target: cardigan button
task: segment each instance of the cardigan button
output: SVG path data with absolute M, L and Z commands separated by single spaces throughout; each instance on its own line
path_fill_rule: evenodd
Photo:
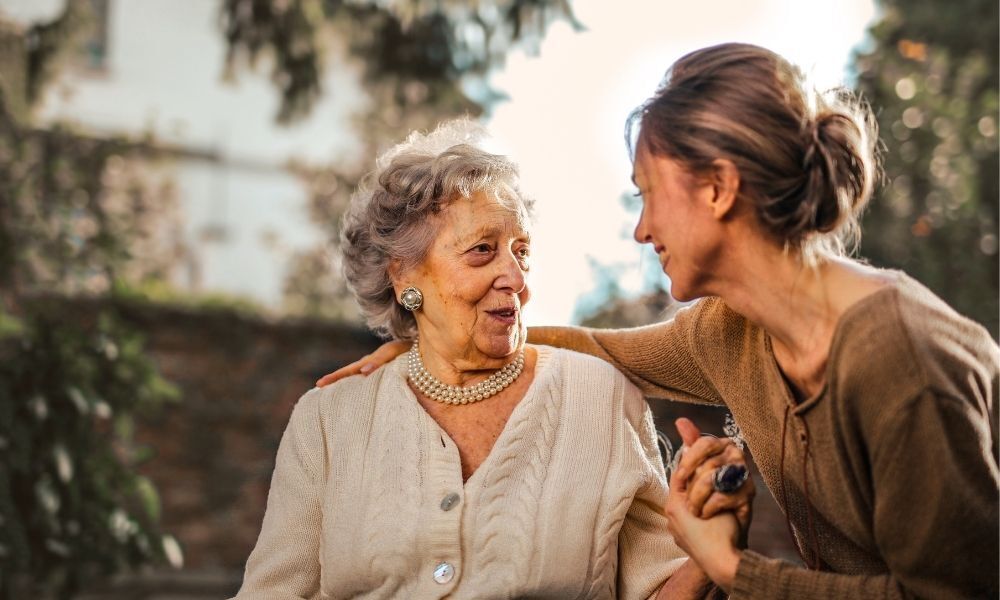
M 456 493 L 450 493 L 441 500 L 440 507 L 443 511 L 448 511 L 458 504 L 460 500 L 460 496 Z
M 434 580 L 439 584 L 447 584 L 453 579 L 455 570 L 453 566 L 446 562 L 442 562 L 434 569 L 433 576 Z

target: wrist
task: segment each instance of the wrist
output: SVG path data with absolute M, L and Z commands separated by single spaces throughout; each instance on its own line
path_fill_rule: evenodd
M 718 555 L 716 560 L 712 560 L 711 571 L 706 570 L 706 572 L 713 581 L 728 594 L 731 592 L 736 576 L 741 558 L 741 551 L 730 545 L 726 550 Z

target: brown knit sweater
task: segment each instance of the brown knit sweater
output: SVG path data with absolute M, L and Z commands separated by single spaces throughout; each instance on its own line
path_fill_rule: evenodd
M 767 333 L 713 297 L 702 300 L 665 323 L 628 330 L 536 328 L 529 333 L 532 342 L 565 347 L 592 354 L 613 363 L 649 396 L 702 403 L 725 403 L 739 425 L 765 481 L 792 523 L 799 547 L 810 570 L 744 550 L 733 589 L 733 598 L 909 598 L 998 597 L 998 410 L 1000 351 L 985 329 L 959 315 L 920 284 L 900 273 L 895 283 L 856 303 L 840 319 L 830 349 L 825 386 L 816 396 L 796 404 L 778 368 Z

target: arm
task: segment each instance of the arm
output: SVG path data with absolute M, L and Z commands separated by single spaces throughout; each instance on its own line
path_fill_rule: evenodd
M 667 488 L 663 466 L 659 454 L 651 411 L 639 391 L 621 381 L 625 389 L 626 448 L 641 448 L 641 452 L 630 450 L 643 473 L 644 482 L 636 492 L 628 509 L 618 535 L 619 544 L 618 597 L 623 598 L 690 599 L 707 597 L 717 589 L 705 573 L 694 563 L 686 559 L 668 531 L 666 519 L 662 507 L 666 500 Z
M 648 397 L 660 398 L 706 404 L 722 404 L 721 397 L 704 375 L 695 358 L 694 328 L 698 313 L 705 301 L 698 305 L 683 309 L 670 321 L 639 328 L 608 330 L 573 327 L 534 327 L 529 329 L 529 342 L 568 349 L 597 357 L 613 365 L 622 372 Z M 410 349 L 409 342 L 393 341 L 384 344 L 372 353 L 319 379 L 315 385 L 321 387 L 355 374 L 368 374 Z
M 236 600 L 292 600 L 319 598 L 321 565 L 319 555 L 319 542 L 322 520 L 319 491 L 322 484 L 321 460 L 316 457 L 324 448 L 319 427 L 318 405 L 315 396 L 307 394 L 297 403 L 280 443 L 261 531 L 254 549 L 247 562 L 243 583 L 237 595 Z
M 894 411 L 876 431 L 871 442 L 872 479 L 875 493 L 873 520 L 875 541 L 891 573 L 883 575 L 849 575 L 811 571 L 746 550 L 741 553 L 732 587 L 732 598 L 789 599 L 807 597 L 921 598 L 954 597 L 997 597 L 1000 568 L 996 538 L 998 527 L 998 470 L 990 450 L 992 443 L 989 423 L 966 401 L 925 391 L 908 402 L 902 410 Z
M 559 347 L 595 356 L 613 365 L 628 377 L 646 396 L 706 404 L 721 404 L 722 400 L 695 360 L 694 329 L 702 303 L 680 310 L 672 320 L 639 328 L 606 330 L 575 327 L 534 327 L 529 329 L 529 342 Z

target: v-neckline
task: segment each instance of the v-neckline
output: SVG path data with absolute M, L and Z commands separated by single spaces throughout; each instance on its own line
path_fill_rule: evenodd
M 541 376 L 547 369 L 547 364 L 551 358 L 549 349 L 544 349 L 535 345 L 536 351 L 536 357 L 533 378 L 523 396 L 514 407 L 487 455 L 479 465 L 467 479 L 463 479 L 463 490 L 471 489 L 480 474 L 489 470 L 502 448 L 508 445 L 511 424 L 519 417 L 519 413 L 529 410 L 528 406 L 533 405 Z M 425 424 L 433 427 L 442 438 L 447 440 L 451 444 L 459 458 L 457 465 L 460 480 L 462 467 L 458 446 L 447 432 L 434 418 L 419 401 L 407 382 L 405 367 L 396 366 L 401 377 L 401 383 L 409 398 L 417 407 Z
M 794 414 L 803 414 L 817 404 L 826 394 L 830 387 L 834 369 L 834 362 L 833 358 L 839 350 L 843 331 L 855 316 L 884 293 L 888 293 L 903 284 L 900 277 L 896 276 L 894 280 L 862 298 L 852 304 L 842 313 L 835 326 L 828 351 L 827 362 L 824 368 L 824 381 L 821 387 L 812 395 L 804 399 L 800 402 L 796 400 L 796 396 L 791 384 L 782 370 L 773 349 L 773 342 L 770 334 L 762 328 L 764 343 L 764 352 L 768 359 L 769 366 L 773 376 L 781 383 L 785 402 L 790 408 Z

